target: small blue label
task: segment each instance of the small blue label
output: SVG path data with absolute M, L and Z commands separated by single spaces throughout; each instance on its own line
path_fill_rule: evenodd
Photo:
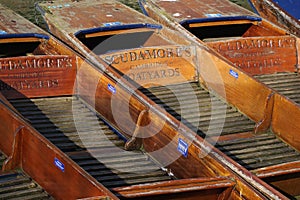
M 0 30 L 0 34 L 7 34 L 7 32 L 3 30 Z
M 229 74 L 236 78 L 240 77 L 239 76 L 239 74 L 231 69 L 230 70 Z
M 108 88 L 114 95 L 116 92 L 116 88 L 110 84 L 108 84 Z
M 205 16 L 209 18 L 222 17 L 223 15 L 219 13 L 214 13 L 216 14 L 205 14 Z
M 56 158 L 54 159 L 54 163 L 63 173 L 65 169 L 65 168 L 63 163 L 59 160 Z
M 186 157 L 187 157 L 188 149 L 188 145 L 185 141 L 180 138 L 179 138 L 177 150 L 183 155 Z
M 111 22 L 107 23 L 103 23 L 104 28 L 105 27 L 114 26 L 120 25 L 123 23 L 119 22 Z

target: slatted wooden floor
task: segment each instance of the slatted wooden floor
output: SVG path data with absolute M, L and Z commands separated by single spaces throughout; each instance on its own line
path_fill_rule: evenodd
M 196 129 L 199 135 L 205 137 L 209 126 L 211 130 L 218 129 L 224 125 L 221 135 L 227 135 L 248 132 L 252 132 L 256 124 L 236 109 L 228 105 L 202 88 L 196 83 L 184 83 L 186 84 L 172 85 L 165 87 L 155 87 L 147 89 L 141 89 L 141 91 L 177 118 L 181 119 L 181 113 L 184 113 L 185 119 L 181 121 L 192 128 Z M 284 163 L 300 160 L 300 154 L 277 138 L 271 132 L 259 135 L 254 135 L 251 137 L 240 139 L 218 142 L 217 147 L 231 158 L 250 170 L 269 166 Z M 224 116 L 218 108 L 222 109 L 226 109 L 225 123 L 223 125 L 221 118 Z M 200 117 L 194 117 L 197 110 L 200 110 Z M 194 100 L 195 96 L 197 97 L 197 101 Z M 212 109 L 212 103 L 214 103 L 213 110 Z M 195 109 L 196 105 L 200 109 Z M 214 136 L 214 132 L 213 133 L 208 134 Z M 217 112 L 221 113 L 219 117 Z M 212 118 L 212 112 L 214 115 Z M 192 87 L 194 91 L 191 90 Z
M 220 150 L 226 154 L 234 160 L 242 165 L 249 170 L 254 170 L 256 169 L 274 165 L 291 162 L 300 160 L 300 153 L 289 146 L 277 138 L 271 133 L 266 133 L 264 134 L 259 134 L 254 137 L 238 139 L 226 141 L 219 142 L 217 146 Z
M 0 199 L 4 199 L 25 200 L 50 199 L 53 199 L 49 194 L 29 177 L 19 170 L 18 172 L 14 171 L 12 172 L 5 172 L 2 174 L 0 174 Z M 2 169 L 3 164 L 6 158 L 0 151 L 0 169 Z
M 289 98 L 299 104 L 300 102 L 300 91 L 299 93 L 300 87 L 300 75 L 296 73 L 277 73 L 275 74 L 270 74 L 255 76 L 256 78 L 281 94 Z
M 23 200 L 27 200 L 46 199 L 54 199 L 48 195 L 42 188 L 29 177 L 24 174 L 21 172 L 15 172 L 13 173 L 12 173 L 0 175 L 0 199 L 6 199 Z
M 129 152 L 124 150 L 124 141 L 102 120 L 81 101 L 75 97 L 58 97 L 54 98 L 27 99 L 13 100 L 11 102 L 20 113 L 31 122 L 32 125 L 55 145 L 67 154 L 79 165 L 105 186 L 111 188 L 158 181 L 169 180 L 172 178 L 155 163 L 145 154 L 141 151 Z
M 228 105 L 212 94 L 211 94 L 202 88 L 196 83 L 183 83 L 185 84 L 171 85 L 164 87 L 155 87 L 146 89 L 142 89 L 142 92 L 162 107 L 166 109 L 167 111 L 192 129 L 197 131 L 201 136 L 205 136 L 209 130 L 209 136 L 224 135 L 242 132 L 252 132 L 256 124 L 233 107 Z

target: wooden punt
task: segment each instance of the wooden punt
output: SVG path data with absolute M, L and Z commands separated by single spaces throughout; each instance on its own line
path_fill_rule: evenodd
M 230 163 L 202 139 L 184 126 L 179 127 L 178 122 L 170 115 L 159 110 L 152 101 L 142 98 L 142 93 L 138 91 L 132 94 L 132 90 L 113 69 L 107 67 L 104 62 L 100 63 L 113 77 L 88 63 L 50 36 L 45 39 L 39 39 L 33 36 L 27 41 L 30 45 L 32 39 L 39 44 L 33 48 L 25 49 L 12 56 L 6 54 L 0 59 L 1 65 L 0 75 L 1 79 L 0 124 L 0 150 L 9 158 L 7 163 L 2 168 L 4 172 L 19 167 L 42 186 L 53 197 L 59 199 L 124 199 L 229 199 L 286 199 L 283 195 L 246 171 L 237 167 L 241 174 L 251 180 L 251 185 L 227 167 L 224 163 Z M 17 16 L 10 17 L 12 13 L 5 9 L 1 19 L 7 23 L 0 28 L 9 33 L 5 27 L 13 27 L 16 33 L 26 22 Z M 139 135 L 143 125 L 151 120 L 151 126 L 143 130 L 143 134 L 150 135 L 141 141 L 143 148 L 139 148 L 138 143 L 134 151 L 125 151 L 125 147 L 132 147 L 129 142 L 134 142 L 135 134 Z M 0 45 L 5 45 L 8 37 L 10 46 L 14 43 L 11 37 L 17 35 L 6 33 L 0 40 Z M 128 107 L 133 123 L 129 121 L 128 115 L 123 114 L 122 107 L 129 98 Z M 165 162 L 172 157 L 172 163 Z M 118 103 L 113 108 L 112 104 L 114 101 Z M 19 42 L 23 38 L 17 34 Z M 151 135 L 154 131 L 158 131 L 156 135 Z M 192 137 L 199 137 L 193 142 Z M 12 26 L 10 19 L 14 19 Z M 127 137 L 134 134 L 133 138 Z
M 227 1 L 215 1 L 211 3 L 207 1 L 152 1 L 142 1 L 140 2 L 147 14 L 164 24 L 180 32 L 192 41 L 201 45 L 205 43 L 246 73 L 260 79 L 273 88 L 271 93 L 270 100 L 271 124 L 270 129 L 274 135 L 290 145 L 292 151 L 296 150 L 299 151 L 298 138 L 298 123 L 296 122 L 299 118 L 298 113 L 299 107 L 296 103 L 298 94 L 297 86 L 298 76 L 298 59 L 299 39 L 284 30 L 277 27 L 265 20 L 257 17 L 253 14 Z M 246 145 L 250 143 L 260 143 L 259 134 L 252 138 L 241 139 L 219 142 L 223 145 L 223 152 L 239 162 L 258 176 L 274 186 L 293 196 L 299 195 L 298 187 L 293 186 L 297 181 L 299 174 L 299 168 L 297 167 L 298 159 L 292 161 L 281 159 L 282 163 L 274 163 L 267 161 L 269 166 L 260 166 L 255 163 L 252 169 L 251 164 L 254 160 L 246 160 L 250 157 L 241 154 L 245 154 L 247 149 L 243 150 L 237 148 L 249 148 L 249 153 L 253 150 L 258 152 L 252 154 L 253 158 L 264 160 L 260 156 L 267 156 L 269 152 L 264 149 L 258 148 L 254 150 L 251 146 Z M 236 73 L 236 69 L 225 67 L 222 71 L 235 78 L 240 79 L 240 72 Z M 244 88 L 240 87 L 239 93 L 249 93 L 248 89 L 249 85 L 245 86 L 248 80 L 244 80 Z M 271 148 L 275 147 L 277 143 L 273 143 L 265 144 L 262 147 Z M 281 151 L 270 150 L 270 153 L 274 153 L 276 158 Z M 256 94 L 258 99 L 262 94 L 262 92 L 259 88 Z M 230 85 L 236 87 L 236 83 L 233 79 Z M 256 108 L 255 111 L 260 110 L 256 105 L 252 105 L 252 109 Z M 230 99 L 229 102 L 233 101 L 238 102 L 239 100 Z M 209 33 L 213 30 L 212 39 Z M 244 98 L 242 103 L 247 104 Z M 228 91 L 225 98 L 228 99 Z M 247 114 L 243 109 L 239 109 L 243 112 Z M 287 116 L 287 113 L 292 114 Z
M 210 4 L 209 1 L 202 1 L 192 0 L 187 2 L 175 1 L 152 1 L 161 9 L 151 10 L 154 7 L 151 2 L 147 3 L 144 9 L 150 15 L 155 18 L 164 17 L 162 13 L 168 13 L 168 15 L 173 17 L 175 21 L 179 23 L 184 27 L 181 31 L 187 30 L 202 41 L 203 41 L 211 47 L 229 60 L 235 65 L 251 75 L 256 76 L 260 80 L 284 95 L 296 102 L 298 98 L 297 85 L 299 81 L 297 74 L 299 64 L 298 60 L 299 42 L 298 38 L 250 12 L 226 0 L 220 0 Z M 146 3 L 142 0 L 141 5 Z
M 0 43 L 1 54 L 0 61 L 1 65 L 0 74 L 0 116 L 1 120 L 0 127 L 0 170 L 0 199 L 76 199 L 97 196 L 109 199 L 118 199 L 109 190 L 102 185 L 94 183 L 97 182 L 68 157 L 50 142 L 46 139 L 35 129 L 30 125 L 30 121 L 21 116 L 19 112 L 11 105 L 10 101 L 32 98 L 44 97 L 45 99 L 58 95 L 65 95 L 74 91 L 70 81 L 74 79 L 77 68 L 76 65 L 80 60 L 74 52 L 44 31 L 11 10 L 1 5 L 0 6 L 1 28 Z
M 280 0 L 248 0 L 248 1 L 252 7 L 255 12 L 264 18 L 267 19 L 273 23 L 288 30 L 292 33 L 300 37 L 300 17 L 298 9 L 300 5 L 299 1 L 292 0 L 288 1 Z
M 123 74 L 126 80 L 133 80 L 143 87 L 139 90 L 155 103 L 165 108 L 174 119 L 183 121 L 186 126 L 203 137 L 213 139 L 218 138 L 218 129 L 223 128 L 222 117 L 222 109 L 218 113 L 213 113 L 210 108 L 212 104 L 216 108 L 224 108 L 226 114 L 225 127 L 219 138 L 218 148 L 225 152 L 225 142 L 231 142 L 235 139 L 245 139 L 245 143 L 256 141 L 257 150 L 266 151 L 262 148 L 271 142 L 275 142 L 282 151 L 292 152 L 290 157 L 286 160 L 280 158 L 275 155 L 269 159 L 262 155 L 257 159 L 258 154 L 251 151 L 247 158 L 249 166 L 244 166 L 250 169 L 256 165 L 256 169 L 263 169 L 268 166 L 283 165 L 298 161 L 299 153 L 290 146 L 281 141 L 279 137 L 268 131 L 272 120 L 271 116 L 273 111 L 274 92 L 233 66 L 213 51 L 198 43 L 190 42 L 173 30 L 162 27 L 157 31 L 153 31 L 153 35 L 143 43 L 123 50 L 116 49 L 112 51 L 92 52 L 93 48 L 89 47 L 90 55 L 94 58 L 99 56 Z M 66 4 L 61 2 L 55 3 L 41 3 L 38 7 L 43 14 L 51 32 L 56 35 L 76 49 L 84 49 L 89 41 L 75 36 L 82 32 L 82 37 L 89 38 L 93 42 L 98 38 L 99 43 L 94 43 L 94 47 L 98 45 L 101 47 L 101 42 L 106 39 L 105 35 L 110 35 L 111 39 L 118 34 L 125 36 L 127 32 L 132 33 L 140 31 L 128 25 L 141 23 L 156 24 L 148 18 L 142 17 L 141 14 L 115 2 L 80 1 Z M 235 171 L 241 166 L 228 160 L 232 170 L 243 176 L 244 175 Z M 205 117 L 197 118 L 198 110 Z M 91 13 L 89 20 L 85 19 L 86 13 Z M 240 90 L 249 91 L 241 94 Z M 226 161 L 228 156 L 223 154 Z M 259 90 L 261 95 L 256 95 Z M 250 182 L 247 177 L 242 177 Z M 168 74 L 168 70 L 174 73 Z M 157 141 L 164 141 L 163 138 Z M 76 11 L 76 15 L 71 14 Z M 124 30 L 124 26 L 129 28 Z M 107 40 L 114 44 L 112 40 Z M 143 48 L 138 48 L 142 44 Z M 208 88 L 213 89 L 208 92 Z M 212 116 L 216 120 L 211 120 Z M 153 147 L 149 147 L 152 152 Z M 151 51 L 152 58 L 149 54 Z M 174 91 L 177 95 L 173 95 Z M 257 134 L 261 132 L 265 134 Z

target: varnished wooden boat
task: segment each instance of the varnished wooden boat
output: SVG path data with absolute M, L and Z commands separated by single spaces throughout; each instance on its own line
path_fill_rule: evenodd
M 71 46 L 79 50 L 86 48 L 89 40 L 93 42 L 98 41 L 93 47 L 88 48 L 93 58 L 100 56 L 124 75 L 125 79 L 133 80 L 143 87 L 140 91 L 169 112 L 173 117 L 183 121 L 186 126 L 212 142 L 221 134 L 218 141 L 218 148 L 233 158 L 239 154 L 230 150 L 225 146 L 230 146 L 234 149 L 239 148 L 245 148 L 246 157 L 236 160 L 250 170 L 262 170 L 267 174 L 271 169 L 280 165 L 288 166 L 299 161 L 298 152 L 294 150 L 292 146 L 285 143 L 273 132 L 267 132 L 272 121 L 273 105 L 276 94 L 270 89 L 233 66 L 218 54 L 200 43 L 181 36 L 177 31 L 162 27 L 152 33 L 151 37 L 135 46 L 126 47 L 125 50 L 115 49 L 111 51 L 93 51 L 94 46 L 101 46 L 101 42 L 109 37 L 123 37 L 146 30 L 130 27 L 143 22 L 147 24 L 156 24 L 148 18 L 143 17 L 138 13 L 115 2 L 79 1 L 81 2 L 67 3 L 66 7 L 62 2 L 54 3 L 39 4 L 39 9 L 44 11 L 44 17 L 51 31 Z M 283 152 L 291 152 L 292 156 L 285 160 L 276 156 L 276 152 L 266 155 L 263 152 L 273 143 Z M 226 117 L 222 115 L 222 110 L 215 115 L 210 108 L 214 106 L 220 108 L 225 107 Z M 235 170 L 241 167 L 230 160 L 227 156 L 223 155 L 229 162 L 232 170 L 243 176 Z M 280 174 L 283 180 L 287 180 L 285 175 L 290 176 L 291 172 L 288 168 Z M 94 13 L 88 21 L 84 14 L 89 12 Z M 277 28 L 278 35 L 285 31 Z M 77 14 L 68 18 L 75 10 Z M 253 148 L 257 151 L 261 151 L 262 153 L 254 153 Z M 199 119 L 199 113 L 205 117 Z M 241 90 L 249 91 L 241 94 Z M 225 117 L 225 125 L 221 121 Z M 168 75 L 168 70 L 174 73 Z M 247 177 L 242 177 L 250 182 Z M 258 96 L 257 90 L 261 92 Z M 179 96 L 180 102 L 176 100 Z M 174 21 L 174 26 L 178 26 Z M 82 21 L 86 23 L 77 23 Z
M 261 16 L 266 19 L 267 19 L 273 23 L 284 28 L 288 30 L 292 33 L 300 37 L 300 16 L 298 8 L 300 7 L 300 2 L 296 0 L 287 0 L 289 1 L 281 0 L 248 0 L 254 11 Z
M 96 196 L 108 197 L 106 199 L 118 199 L 106 188 L 100 184 L 95 184 L 96 182 L 91 176 L 77 165 L 65 154 L 44 137 L 31 125 L 32 121 L 21 116 L 19 111 L 10 104 L 14 101 L 21 101 L 25 103 L 31 98 L 36 100 L 42 98 L 45 102 L 53 96 L 59 96 L 72 95 L 73 89 L 73 84 L 69 81 L 74 79 L 80 59 L 75 53 L 44 31 L 9 9 L 0 5 L 0 12 L 1 20 L 0 27 L 1 31 L 0 40 L 1 57 L 0 60 L 1 65 L 0 74 L 0 116 L 1 120 L 0 127 L 1 132 L 0 137 L 1 170 L 0 175 L 0 199 L 75 199 Z M 42 121 L 44 116 L 30 115 Z M 24 111 L 31 112 L 29 107 L 25 107 Z
M 254 75 L 273 88 L 269 97 L 270 103 L 270 127 L 272 132 L 292 147 L 290 148 L 299 150 L 298 139 L 298 125 L 297 121 L 300 117 L 298 114 L 299 107 L 296 103 L 298 94 L 297 87 L 297 81 L 299 81 L 297 70 L 298 62 L 299 39 L 284 30 L 277 27 L 265 20 L 256 16 L 228 1 L 216 1 L 211 4 L 207 1 L 175 1 L 141 1 L 141 4 L 148 15 L 170 27 L 179 31 L 189 39 L 200 45 L 206 44 L 225 57 L 244 72 L 250 75 Z M 258 176 L 262 178 L 272 185 L 293 196 L 300 194 L 295 184 L 298 179 L 299 171 L 298 164 L 299 160 L 287 161 L 282 160 L 284 163 L 269 163 L 269 166 L 251 168 L 244 159 L 244 151 L 235 149 L 234 145 L 240 142 L 246 144 L 254 141 L 246 139 L 225 142 L 224 152 L 242 164 Z M 240 72 L 236 73 L 234 69 L 229 69 L 226 67 L 221 70 L 233 77 L 230 87 L 236 87 L 236 83 L 233 79 L 240 80 Z M 267 155 L 267 151 L 257 148 L 258 153 L 253 157 L 258 157 Z M 243 85 L 244 88 L 240 88 L 239 93 L 248 93 L 247 86 Z M 264 147 L 273 147 L 277 144 L 270 142 L 270 145 L 264 144 Z M 262 92 L 259 88 L 257 91 L 257 97 L 261 97 Z M 246 99 L 238 99 L 239 103 L 246 104 Z M 252 105 L 255 110 L 260 110 L 257 106 Z M 275 150 L 271 150 L 270 153 L 278 154 Z M 212 35 L 208 34 L 213 30 Z
M 1 66 L 1 99 L 0 148 L 4 155 L 10 158 L 8 164 L 1 168 L 5 171 L 19 166 L 35 180 L 41 184 L 55 199 L 116 199 L 116 197 L 132 199 L 237 199 L 267 199 L 271 198 L 286 199 L 283 195 L 243 169 L 238 169 L 243 175 L 243 179 L 224 164 L 236 166 L 224 158 L 207 143 L 189 129 L 183 125 L 179 127 L 179 123 L 170 115 L 157 108 L 153 102 L 144 98 L 142 93 L 138 91 L 132 94 L 132 90 L 112 68 L 105 67 L 111 76 L 86 62 L 79 56 L 75 56 L 69 49 L 61 46 L 60 42 L 49 36 L 44 39 L 40 39 L 33 36 L 25 40 L 31 47 L 33 42 L 37 42 L 35 48 L 26 48 L 14 55 L 5 54 L 0 58 Z M 24 24 L 29 25 L 16 14 L 12 19 L 18 19 L 11 25 L 11 13 L 5 9 L 2 18 L 7 23 L 0 28 L 9 33 L 8 27 L 14 27 L 13 32 L 23 31 Z M 17 42 L 23 42 L 23 37 L 15 38 L 16 34 L 5 34 L 0 40 L 0 45 L 21 45 Z M 128 115 L 116 111 L 122 111 L 122 107 L 129 98 L 128 107 L 133 123 L 129 121 Z M 142 133 L 149 136 L 141 140 L 137 137 Z M 125 147 L 137 149 L 133 152 L 125 151 Z M 169 156 L 178 158 L 166 163 Z M 151 126 L 142 129 L 147 122 L 151 122 Z M 251 184 L 245 181 L 245 177 L 251 180 Z M 138 148 L 142 143 L 143 149 Z M 194 136 L 199 139 L 193 141 Z M 158 134 L 152 135 L 155 130 Z M 136 146 L 131 144 L 136 141 Z

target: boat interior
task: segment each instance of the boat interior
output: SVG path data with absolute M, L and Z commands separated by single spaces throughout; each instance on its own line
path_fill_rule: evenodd
M 249 76 L 244 68 L 240 70 L 221 58 L 220 59 L 221 50 L 226 53 L 231 49 L 236 60 L 243 58 L 244 54 L 237 54 L 234 50 L 239 49 L 246 51 L 247 56 L 253 58 L 251 53 L 247 53 L 247 49 L 259 49 L 265 57 L 265 45 L 276 46 L 289 49 L 294 37 L 286 36 L 286 32 L 279 28 L 273 29 L 271 25 L 263 20 L 254 18 L 236 19 L 232 21 L 221 21 L 219 17 L 217 22 L 209 21 L 183 24 L 208 44 L 220 49 L 218 54 L 205 48 L 195 48 L 197 64 L 188 58 L 180 59 L 181 55 L 174 59 L 174 52 L 179 52 L 169 44 L 184 44 L 177 41 L 174 33 L 165 40 L 152 40 L 155 36 L 142 31 L 142 39 L 126 47 L 127 51 L 122 51 L 118 41 L 115 48 L 100 50 L 97 54 L 110 64 L 127 79 L 138 83 L 137 87 L 145 99 L 150 99 L 164 110 L 171 116 L 212 144 L 217 143 L 217 148 L 241 165 L 269 183 L 287 195 L 292 196 L 299 195 L 300 191 L 295 186 L 299 179 L 299 150 L 296 122 L 299 108 L 291 101 L 277 92 Z M 124 34 L 124 28 L 120 24 L 108 27 L 84 30 L 74 35 L 79 39 L 91 50 L 95 48 L 94 41 L 101 42 L 120 34 L 120 38 L 131 38 L 135 31 L 140 35 L 139 29 L 125 29 L 131 34 Z M 269 62 L 276 63 L 278 58 L 261 62 L 268 67 L 257 67 L 258 76 L 269 69 Z M 290 118 L 285 117 L 286 109 L 294 107 L 293 126 L 288 126 Z M 207 38 L 208 32 L 214 30 L 216 39 Z M 147 149 L 147 138 L 143 140 L 143 145 L 147 152 L 153 148 Z M 49 23 L 53 25 L 52 16 L 46 16 Z M 264 36 L 269 37 L 266 41 L 257 36 Z M 267 52 L 267 56 L 277 56 L 272 53 Z M 108 86 L 112 91 L 116 91 L 115 87 Z M 131 135 L 136 131 L 132 130 L 126 134 Z M 160 50 L 160 56 L 153 56 Z M 232 40 L 234 45 L 229 44 L 228 40 Z M 171 33 L 162 29 L 164 34 Z M 174 62 L 168 61 L 171 56 Z M 141 112 L 141 118 L 146 115 Z M 250 40 L 249 44 L 243 40 Z M 54 9 L 53 12 L 61 12 Z M 110 30 L 113 26 L 115 30 Z M 145 48 L 140 48 L 141 44 Z M 140 118 L 136 116 L 136 121 Z
M 257 190 L 257 184 L 263 184 L 257 177 L 261 178 L 292 199 L 300 193 L 298 186 L 300 179 L 299 142 L 297 118 L 300 114 L 298 106 L 285 97 L 249 76 L 245 72 L 234 67 L 214 52 L 203 48 L 194 48 L 169 45 L 175 41 L 157 40 L 152 26 L 123 27 L 120 32 L 117 25 L 115 30 L 103 29 L 88 29 L 74 35 L 90 49 L 96 48 L 96 44 L 118 35 L 117 41 L 138 37 L 135 43 L 122 45 L 118 41 L 115 45 L 96 51 L 115 69 L 121 74 L 113 74 L 122 80 L 122 75 L 134 81 L 129 83 L 137 87 L 134 92 L 124 84 L 118 84 L 116 80 L 64 49 L 54 52 L 58 45 L 54 42 L 41 43 L 37 51 L 32 48 L 26 57 L 1 58 L 9 72 L 1 73 L 2 86 L 1 91 L 5 100 L 5 106 L 21 117 L 26 127 L 50 149 L 41 161 L 30 161 L 40 165 L 45 160 L 52 162 L 44 167 L 50 167 L 56 174 L 67 171 L 67 167 L 72 168 L 75 180 L 68 180 L 76 186 L 67 188 L 78 189 L 84 182 L 86 187 L 93 185 L 87 192 L 91 196 L 107 196 L 111 198 L 156 199 L 172 198 L 177 199 L 206 199 L 233 198 L 256 199 L 267 198 L 268 194 Z M 22 169 L 51 194 L 55 197 L 58 186 L 54 187 L 53 182 L 62 181 L 63 177 L 59 175 L 53 175 L 52 180 L 45 183 L 45 174 L 36 174 L 29 164 L 25 171 L 23 162 L 28 163 L 22 152 Z M 239 34 L 248 33 L 258 28 L 243 22 L 245 28 L 239 29 Z M 121 48 L 131 48 L 127 56 L 138 55 L 140 59 L 129 57 L 124 62 L 125 52 Z M 225 161 L 243 173 L 238 175 L 223 164 Z M 15 124 L 7 133 L 11 139 L 11 147 L 14 140 Z M 25 82 L 12 80 L 10 67 L 15 71 L 13 77 L 23 78 Z M 0 150 L 9 157 L 13 152 L 0 146 Z M 286 117 L 287 110 L 293 110 L 292 119 Z M 65 191 L 77 197 L 84 198 L 80 193 Z M 12 66 L 7 60 L 17 60 L 13 63 L 26 63 Z M 252 186 L 243 179 L 240 175 L 250 179 Z M 168 158 L 176 158 L 168 164 Z M 258 177 L 246 173 L 252 171 Z M 148 48 L 136 49 L 142 45 Z M 211 144 L 216 144 L 217 150 Z M 151 75 L 144 74 L 148 71 Z
M 86 47 L 98 55 L 110 52 L 126 49 L 130 49 L 139 47 L 144 46 L 148 44 L 157 44 L 155 45 L 165 44 L 162 38 L 157 39 L 158 35 L 154 33 L 158 31 L 162 28 L 160 25 L 152 24 L 145 24 L 141 24 L 119 25 L 117 24 L 110 27 L 101 27 L 82 30 L 74 34 L 76 38 L 80 40 Z
M 208 15 L 204 8 L 200 8 L 193 10 L 191 5 L 202 2 L 192 1 L 183 6 L 182 2 L 178 2 L 172 7 L 168 7 L 169 2 L 156 2 L 167 13 L 172 13 L 175 17 L 178 10 L 176 6 L 184 7 L 181 12 L 182 16 L 176 19 L 184 28 L 230 61 L 237 67 L 243 70 L 269 86 L 281 94 L 297 103 L 299 98 L 298 92 L 299 79 L 298 75 L 299 57 L 299 39 L 291 34 L 286 30 L 279 27 L 260 17 L 245 13 L 239 15 L 232 13 L 235 8 L 236 13 L 242 12 L 242 8 L 236 8 L 232 5 L 225 10 L 226 6 L 216 6 L 215 14 Z M 145 1 L 140 0 L 141 4 L 146 14 L 159 21 L 164 22 L 166 26 L 171 26 L 158 15 L 163 15 L 161 10 L 155 10 L 148 5 L 144 7 Z M 224 0 L 224 4 L 230 4 Z
M 282 192 L 291 197 L 299 194 L 296 188 L 292 185 L 286 186 L 292 179 L 297 182 L 299 174 L 297 167 L 300 157 L 299 147 L 292 138 L 295 131 L 289 132 L 279 120 L 285 117 L 282 108 L 293 105 L 298 112 L 299 108 L 292 102 L 274 91 L 237 68 L 231 67 L 228 63 L 217 58 L 218 56 L 196 47 L 195 59 L 179 58 L 185 61 L 168 62 L 162 58 L 147 60 L 148 63 L 165 63 L 150 69 L 140 61 L 138 65 L 133 61 L 128 64 L 122 62 L 122 52 L 107 54 L 103 57 L 114 58 L 112 65 L 119 71 L 132 77 L 140 85 L 139 90 L 158 105 L 186 126 L 203 138 L 216 145 L 219 150 L 244 167 L 275 186 Z M 179 73 L 178 77 L 161 78 L 157 77 L 151 81 L 149 77 L 138 78 L 143 72 L 160 71 L 175 68 Z M 146 52 L 150 47 L 131 50 L 129 52 Z M 160 46 L 159 49 L 171 49 L 171 46 Z M 138 66 L 135 70 L 127 66 Z M 197 64 L 192 60 L 198 60 Z M 177 63 L 184 63 L 183 66 Z M 256 95 L 259 90 L 260 95 Z
M 298 73 L 299 58 L 298 57 L 299 41 L 296 37 L 290 36 L 266 36 L 262 37 L 256 37 L 236 39 L 229 39 L 226 41 L 212 42 L 208 44 L 237 66 L 267 85 L 276 91 L 292 100 L 296 103 L 299 103 L 298 85 L 300 84 L 300 81 Z M 235 44 L 242 44 L 242 49 L 237 49 Z M 225 44 L 227 45 L 227 48 L 234 47 L 226 52 L 225 53 Z M 224 47 L 224 49 L 219 49 Z
M 188 129 L 178 130 L 178 124 L 176 120 L 171 120 L 154 109 L 150 109 L 151 102 L 132 94 L 110 77 L 64 48 L 49 48 L 58 46 L 56 41 L 50 39 L 46 42 L 42 42 L 38 48 L 30 51 L 25 50 L 18 55 L 28 55 L 1 58 L 2 67 L 1 74 L 1 108 L 0 117 L 3 122 L 0 126 L 1 133 L 0 148 L 6 158 L 1 156 L 6 164 L 2 166 L 1 178 L 9 185 L 10 179 L 7 175 L 18 168 L 18 173 L 24 172 L 24 175 L 12 175 L 12 177 L 25 177 L 40 184 L 42 188 L 46 188 L 47 193 L 38 188 L 45 195 L 49 194 L 55 198 L 65 197 L 76 198 L 98 197 L 112 199 L 120 198 L 141 199 L 163 199 L 167 197 L 175 199 L 195 199 L 238 198 L 242 195 L 246 199 L 260 199 L 266 197 L 259 192 L 230 170 L 214 156 L 209 154 L 204 157 L 198 156 L 206 152 L 197 142 L 201 141 L 200 136 L 195 144 L 190 138 L 193 132 Z M 134 123 L 128 123 L 128 116 L 118 112 L 118 121 L 115 120 L 114 110 L 120 110 L 126 99 L 130 99 L 129 104 L 130 114 Z M 135 134 L 139 135 L 144 122 L 150 120 L 152 124 L 150 129 L 143 129 L 143 134 L 150 135 L 142 140 L 135 142 Z M 118 103 L 113 111 L 111 103 L 112 99 Z M 176 159 L 169 163 L 164 163 L 171 157 Z M 183 145 L 183 150 L 178 150 L 179 144 Z M 132 145 L 127 142 L 134 141 L 137 145 Z M 156 135 L 151 135 L 154 131 L 158 131 Z M 96 92 L 91 92 L 93 85 Z

